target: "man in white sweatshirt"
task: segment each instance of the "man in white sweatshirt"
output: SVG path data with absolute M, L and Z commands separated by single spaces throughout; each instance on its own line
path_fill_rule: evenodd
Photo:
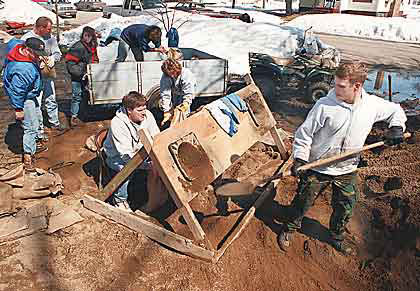
M 52 20 L 47 17 L 39 17 L 36 21 L 33 30 L 23 35 L 20 39 L 25 40 L 32 37 L 38 38 L 43 41 L 45 45 L 45 50 L 48 54 L 40 64 L 41 69 L 47 65 L 50 69 L 54 68 L 55 64 L 60 61 L 62 55 L 55 37 L 51 35 L 52 24 Z M 61 131 L 64 129 L 60 124 L 58 116 L 58 105 L 56 99 L 55 87 L 54 80 L 48 76 L 42 75 L 43 89 L 38 101 L 41 104 L 42 99 L 44 99 L 45 107 L 47 114 L 49 123 L 52 129 L 57 131 Z M 41 133 L 43 133 L 44 129 L 41 107 L 40 107 L 38 119 L 39 119 Z
M 123 97 L 121 106 L 116 113 L 115 117 L 111 120 L 111 125 L 104 143 L 104 150 L 107 157 L 106 162 L 108 166 L 113 172 L 114 175 L 121 170 L 127 163 L 143 146 L 140 140 L 138 133 L 140 129 L 146 129 L 152 137 L 160 132 L 152 113 L 146 109 L 146 98 L 137 92 L 133 91 Z M 131 176 L 119 187 L 113 195 L 113 201 L 116 207 L 124 210 L 131 211 L 128 201 L 128 186 Z M 148 179 L 147 183 L 149 195 L 153 193 L 151 188 L 160 187 L 164 187 L 152 165 L 150 160 L 146 160 L 143 164 L 138 167 L 142 170 L 148 170 Z M 151 201 L 155 198 L 149 196 L 149 201 L 147 205 L 150 209 L 144 209 L 144 211 L 148 211 L 160 206 Z
M 335 89 L 331 90 L 328 95 L 317 102 L 309 113 L 306 119 L 296 132 L 293 147 L 294 162 L 291 170 L 293 175 L 299 178 L 298 190 L 291 204 L 291 216 L 278 236 L 278 244 L 284 251 L 289 247 L 292 233 L 300 229 L 302 220 L 306 212 L 313 204 L 320 191 L 331 185 L 333 190 L 331 203 L 333 212 L 330 218 L 329 227 L 331 238 L 331 245 L 337 250 L 347 254 L 351 253 L 352 249 L 344 242 L 344 233 L 345 227 L 352 215 L 352 211 L 359 197 L 359 192 L 357 188 L 357 168 L 359 160 L 359 155 L 343 161 L 303 172 L 298 172 L 297 169 L 304 164 L 345 152 L 362 148 L 375 122 L 384 121 L 388 123 L 389 129 L 385 137 L 386 144 L 395 145 L 402 142 L 407 118 L 399 105 L 366 93 L 363 88 L 363 84 L 367 77 L 367 68 L 361 63 L 352 62 L 341 64 L 337 70 L 335 80 Z

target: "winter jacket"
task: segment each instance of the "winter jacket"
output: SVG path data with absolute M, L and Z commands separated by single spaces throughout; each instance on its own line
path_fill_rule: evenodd
M 10 61 L 7 58 L 7 54 L 9 54 L 14 47 L 19 44 L 23 44 L 25 42 L 21 40 L 16 38 L 12 38 L 7 42 L 5 55 L 4 57 L 2 69 L 4 69 L 8 63 Z
M 55 62 L 59 62 L 60 60 L 62 55 L 60 50 L 56 39 L 54 36 L 50 35 L 42 37 L 36 34 L 34 31 L 30 31 L 25 34 L 20 39 L 25 41 L 25 40 L 32 37 L 37 38 L 43 41 L 45 45 L 45 50 L 48 54 L 48 56 L 54 56 L 54 60 Z
M 145 32 L 146 30 L 149 26 L 144 24 L 134 24 L 129 26 L 124 29 L 123 30 L 120 37 L 131 47 L 136 47 L 140 48 L 145 52 L 147 52 L 151 50 L 151 46 L 150 48 L 149 44 L 151 41 L 148 37 Z M 155 48 L 159 48 L 161 45 L 161 40 L 154 42 L 153 43 L 155 47 Z
M 152 137 L 159 133 L 160 131 L 152 114 L 150 111 L 146 110 L 146 118 L 139 124 L 133 123 L 128 117 L 126 109 L 122 106 L 121 106 L 116 113 L 115 117 L 111 120 L 111 125 L 104 143 L 104 148 L 107 158 L 106 162 L 109 167 L 117 171 L 121 170 L 122 168 L 143 146 L 138 135 L 138 130 L 146 128 Z
M 99 62 L 97 55 L 96 48 L 90 47 L 81 41 L 78 41 L 71 47 L 65 57 L 66 61 L 66 66 L 68 71 L 71 76 L 72 81 L 81 82 L 82 77 L 86 74 L 87 70 L 87 64 Z
M 42 84 L 41 75 L 39 66 L 37 62 L 29 57 L 24 55 L 21 53 L 22 45 L 18 43 L 7 56 L 8 62 L 3 73 L 3 81 L 5 90 L 10 99 L 11 106 L 15 109 L 22 110 L 24 106 L 24 102 L 29 99 L 34 100 L 38 107 L 37 97 L 41 94 Z
M 181 74 L 176 80 L 163 73 L 160 82 L 160 100 L 159 105 L 162 111 L 166 112 L 170 110 L 180 104 L 186 101 L 191 105 L 196 93 L 196 80 L 192 72 L 187 68 L 182 68 Z
M 353 150 L 358 150 L 363 147 L 367 137 L 371 130 L 374 123 L 380 121 L 386 121 L 390 127 L 395 126 L 401 126 L 405 131 L 405 123 L 407 119 L 404 112 L 399 104 L 392 103 L 378 97 L 367 94 L 363 89 L 361 99 L 355 104 L 349 104 L 339 100 L 336 98 L 335 89 L 332 89 L 326 97 L 322 98 L 317 102 L 309 113 L 306 119 L 296 132 L 293 148 L 294 158 L 299 158 L 303 160 L 311 162 L 320 159 L 326 158 Z M 350 158 L 341 162 L 322 167 L 314 168 L 316 172 L 335 176 L 350 173 L 356 171 L 359 161 L 358 154 L 356 157 Z

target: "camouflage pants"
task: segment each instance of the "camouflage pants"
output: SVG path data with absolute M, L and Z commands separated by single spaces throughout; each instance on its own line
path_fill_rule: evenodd
M 357 172 L 338 176 L 333 176 L 322 174 L 312 171 L 308 171 L 301 176 L 298 186 L 298 190 L 291 204 L 291 219 L 286 225 L 289 231 L 294 231 L 301 228 L 301 223 L 305 214 L 314 203 L 320 192 L 330 185 L 332 186 L 332 199 L 331 203 L 333 210 L 329 223 L 329 227 L 332 238 L 339 240 L 344 239 L 344 231 L 345 227 L 352 215 L 353 209 L 359 198 L 359 192 L 357 188 Z

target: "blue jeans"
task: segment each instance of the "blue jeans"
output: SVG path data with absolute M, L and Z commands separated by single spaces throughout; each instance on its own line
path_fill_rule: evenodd
M 116 60 L 116 62 L 124 62 L 126 59 L 128 55 L 129 50 L 131 49 L 132 52 L 136 61 L 139 62 L 144 60 L 143 50 L 141 48 L 137 47 L 130 47 L 125 41 L 121 39 L 119 42 L 118 50 L 118 54 Z
M 114 192 L 112 196 L 115 201 L 115 202 L 119 203 L 120 202 L 127 201 L 128 199 L 128 185 L 129 185 L 132 174 L 126 179 L 126 181 L 122 183 L 118 189 Z M 110 168 L 108 164 L 108 166 L 110 171 L 110 176 L 113 177 L 119 172 L 121 171 L 124 166 L 120 166 L 122 167 L 118 170 L 117 170 L 114 168 Z
M 29 154 L 34 155 L 36 151 L 36 140 L 39 134 L 39 110 L 40 106 L 37 106 L 36 101 L 28 99 L 24 103 L 24 110 L 23 131 L 23 150 L 25 154 Z
M 82 86 L 82 82 L 72 81 L 72 94 L 71 107 L 70 109 L 72 118 L 73 117 L 78 117 L 80 112 L 81 102 L 82 104 L 82 92 L 83 94 Z
M 41 101 L 43 98 L 45 106 L 45 107 L 50 125 L 53 127 L 58 127 L 60 124 L 58 116 L 58 105 L 56 99 L 55 85 L 53 79 L 47 78 L 43 78 L 43 90 L 41 94 Z M 40 105 L 43 103 L 39 103 Z M 43 122 L 41 125 L 43 126 Z

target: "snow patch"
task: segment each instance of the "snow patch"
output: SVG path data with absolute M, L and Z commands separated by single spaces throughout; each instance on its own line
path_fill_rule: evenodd
M 400 17 L 396 17 L 390 18 L 367 16 L 344 14 L 323 14 L 307 15 L 301 16 L 287 23 L 287 25 L 303 29 L 306 29 L 312 26 L 314 32 L 327 33 L 346 36 L 354 36 L 372 39 L 377 39 L 389 41 L 406 42 L 411 42 L 416 43 L 420 42 L 420 29 L 415 29 L 420 27 L 420 18 L 415 18 L 413 12 L 412 17 L 408 19 Z
M 34 24 L 37 19 L 42 16 L 45 16 L 49 18 L 55 23 L 56 15 L 35 2 L 33 2 L 30 0 L 4 0 L 4 8 L 0 10 L 0 21 L 9 21 L 24 22 L 27 24 Z

